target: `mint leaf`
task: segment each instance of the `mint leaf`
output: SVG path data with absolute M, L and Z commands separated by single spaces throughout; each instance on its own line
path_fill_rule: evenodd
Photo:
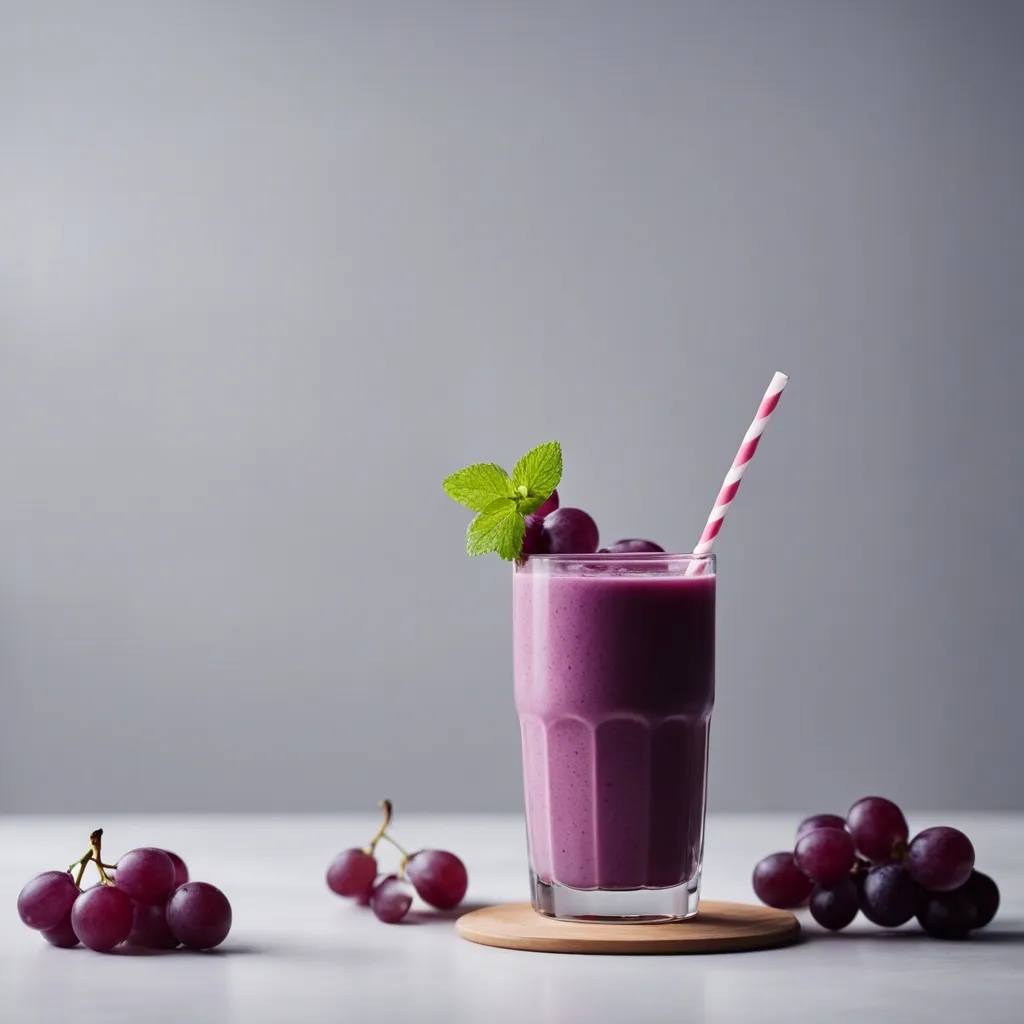
M 468 466 L 452 474 L 444 480 L 443 485 L 445 492 L 456 501 L 471 509 L 479 512 L 498 499 L 512 499 L 515 493 L 509 475 L 499 466 L 492 463 L 482 463 Z
M 506 497 L 494 500 L 479 512 L 467 530 L 467 553 L 473 556 L 495 551 L 505 560 L 513 561 L 520 555 L 525 529 L 524 519 L 513 499 Z
M 525 533 L 525 517 L 534 512 L 547 500 L 560 481 L 562 472 L 562 452 L 559 442 L 548 442 L 531 450 L 516 463 L 511 477 L 499 466 L 493 463 L 480 463 L 466 467 L 447 477 L 443 482 L 444 490 L 451 498 L 478 513 L 467 530 L 467 552 L 473 556 L 495 551 L 505 560 L 517 561 L 521 554 Z
M 519 502 L 520 511 L 525 515 L 533 511 L 548 498 L 560 481 L 562 473 L 562 454 L 560 445 L 556 440 L 538 446 L 531 450 L 516 463 L 512 475 L 512 484 L 516 492 L 514 496 Z M 532 507 L 527 508 L 527 503 L 531 503 Z

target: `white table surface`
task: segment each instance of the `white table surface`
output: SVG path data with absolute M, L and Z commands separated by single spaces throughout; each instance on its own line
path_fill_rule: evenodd
M 328 892 L 323 871 L 335 851 L 367 841 L 375 826 L 375 817 L 206 817 L 0 818 L 0 856 L 4 911 L 0 916 L 0 1020 L 5 1024 L 111 1024 L 317 1022 L 627 1022 L 851 1021 L 1024 1022 L 1024 817 L 923 814 L 911 818 L 912 828 L 947 822 L 966 829 L 978 849 L 978 866 L 998 879 L 1004 901 L 994 925 L 965 943 L 930 940 L 912 926 L 889 934 L 860 923 L 836 937 L 807 923 L 804 942 L 789 949 L 742 954 L 670 957 L 597 957 L 524 953 L 473 945 L 457 938 L 451 919 L 418 917 L 412 925 L 387 926 Z M 195 878 L 219 884 L 232 901 L 235 923 L 227 942 L 213 954 L 104 955 L 51 948 L 17 919 L 14 900 L 22 884 L 41 870 L 64 867 L 84 851 L 90 829 L 103 825 L 106 851 L 115 856 L 137 845 L 161 845 L 183 854 Z M 399 810 L 394 832 L 408 847 L 441 846 L 459 853 L 470 868 L 469 904 L 527 899 L 522 825 L 516 817 L 403 816 Z M 756 858 L 790 844 L 795 816 L 713 816 L 708 823 L 704 896 L 751 902 L 749 875 Z

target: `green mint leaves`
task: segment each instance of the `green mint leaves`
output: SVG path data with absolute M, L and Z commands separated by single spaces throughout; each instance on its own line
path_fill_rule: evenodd
M 443 485 L 446 493 L 457 502 L 478 513 L 467 530 L 467 552 L 473 556 L 495 551 L 506 561 L 514 561 L 520 557 L 525 530 L 524 518 L 542 505 L 559 483 L 562 472 L 562 454 L 559 442 L 547 442 L 531 450 L 516 463 L 511 477 L 499 466 L 493 463 L 479 463 L 464 468 L 446 478 Z

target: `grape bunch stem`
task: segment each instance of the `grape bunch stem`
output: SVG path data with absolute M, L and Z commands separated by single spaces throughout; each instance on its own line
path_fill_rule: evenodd
M 101 843 L 103 830 L 98 828 L 89 835 L 89 848 L 81 858 L 70 865 L 68 869 L 68 873 L 75 873 L 74 881 L 76 886 L 80 888 L 87 865 L 91 862 L 95 864 L 100 877 L 100 884 L 113 886 L 115 882 L 106 872 L 110 870 L 115 870 L 115 865 L 102 863 Z
M 391 824 L 393 813 L 393 806 L 391 801 L 385 798 L 379 803 L 384 815 L 384 819 L 379 829 L 364 850 L 367 855 L 373 856 L 380 841 L 385 840 L 398 850 L 402 857 L 399 868 L 398 877 L 404 879 L 406 866 L 411 856 L 387 831 Z

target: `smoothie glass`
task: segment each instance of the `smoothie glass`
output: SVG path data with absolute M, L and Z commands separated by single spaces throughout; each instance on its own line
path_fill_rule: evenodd
M 536 911 L 556 918 L 627 923 L 682 920 L 697 913 L 702 862 L 709 724 L 714 702 L 715 606 L 715 555 L 631 553 L 533 556 L 515 570 L 513 585 L 514 678 L 516 707 L 520 719 L 532 901 Z

